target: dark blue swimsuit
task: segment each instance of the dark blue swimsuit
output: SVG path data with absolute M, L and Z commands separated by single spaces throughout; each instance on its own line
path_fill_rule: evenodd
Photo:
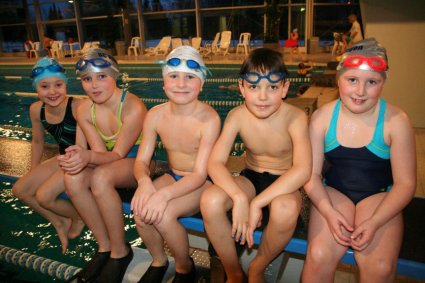
M 366 146 L 359 148 L 352 148 L 341 146 L 337 139 L 337 122 L 342 101 L 338 100 L 335 106 L 329 128 L 325 138 L 325 158 L 329 167 L 324 174 L 324 183 L 329 186 L 339 191 L 348 197 L 356 204 L 365 198 L 378 193 L 388 191 L 391 187 L 393 183 L 390 156 L 390 147 L 384 143 L 384 117 L 386 109 L 386 102 L 380 98 L 380 107 L 379 114 L 374 134 L 371 142 Z

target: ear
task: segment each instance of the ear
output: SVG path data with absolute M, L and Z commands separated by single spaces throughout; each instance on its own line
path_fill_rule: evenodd
M 290 83 L 290 81 L 285 81 L 284 86 L 283 84 L 282 97 L 281 95 L 282 99 L 286 97 L 289 89 Z
M 241 94 L 243 97 L 244 99 L 245 97 L 245 92 L 244 94 L 245 90 L 243 84 L 243 79 L 239 79 L 238 82 L 239 89 Z

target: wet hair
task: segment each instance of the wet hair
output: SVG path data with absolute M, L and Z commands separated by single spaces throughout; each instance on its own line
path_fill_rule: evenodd
M 240 69 L 240 76 L 250 72 L 256 71 L 264 74 L 268 72 L 279 72 L 283 73 L 286 78 L 289 74 L 284 62 L 283 57 L 281 53 L 277 51 L 267 48 L 259 48 L 252 51 L 249 55 L 244 61 Z

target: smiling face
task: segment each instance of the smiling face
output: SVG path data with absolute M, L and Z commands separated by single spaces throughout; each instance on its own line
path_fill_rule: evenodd
M 164 77 L 164 86 L 163 88 L 167 97 L 175 104 L 183 105 L 188 104 L 193 101 L 197 100 L 199 94 L 202 90 L 202 83 L 200 78 L 191 73 L 181 72 L 168 72 Z
M 339 76 L 338 83 L 341 101 L 350 112 L 357 114 L 366 113 L 373 110 L 377 104 L 384 85 L 385 80 L 382 74 L 378 72 L 355 69 L 348 69 Z
M 65 82 L 61 79 L 57 77 L 52 76 L 52 77 L 43 78 L 38 82 L 37 87 L 37 91 L 39 99 L 44 103 L 53 107 L 60 105 L 66 98 L 66 93 L 67 91 Z
M 289 86 L 289 82 L 284 83 L 283 79 L 276 83 L 272 83 L 266 78 L 262 78 L 258 83 L 254 84 L 250 83 L 244 79 L 240 81 L 239 85 L 242 96 L 245 98 L 245 104 L 248 110 L 255 116 L 260 119 L 265 119 L 271 116 L 278 111 L 282 103 L 282 99 L 286 96 Z M 262 76 L 267 75 L 263 73 L 258 73 Z
M 102 72 L 96 73 L 87 73 L 81 76 L 81 81 L 83 89 L 90 98 L 94 103 L 101 104 L 108 100 L 114 93 L 116 86 L 116 82 L 114 78 L 107 74 Z

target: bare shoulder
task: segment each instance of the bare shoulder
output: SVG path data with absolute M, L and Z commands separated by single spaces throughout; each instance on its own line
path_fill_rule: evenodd
M 209 121 L 214 120 L 220 120 L 220 118 L 217 112 L 214 108 L 207 104 L 203 102 L 200 102 L 200 106 L 198 110 L 198 112 L 203 120 Z
M 39 114 L 43 103 L 40 101 L 35 101 L 37 102 L 33 102 L 30 106 L 30 110 L 29 108 L 31 118 L 39 117 Z
M 237 120 L 239 120 L 248 114 L 247 111 L 247 110 L 244 104 L 243 104 L 234 108 L 228 112 L 226 119 L 226 121 Z
M 311 124 L 313 125 L 317 124 L 323 126 L 328 125 L 335 107 L 337 100 L 328 103 L 318 108 L 312 115 L 311 120 Z
M 86 97 L 76 97 L 74 96 L 72 100 L 71 108 L 72 107 L 73 113 L 75 113 L 74 116 L 76 116 L 76 114 L 78 110 L 78 109 L 81 105 L 84 100 L 90 100 Z
M 385 120 L 386 127 L 389 127 L 390 133 L 397 132 L 405 132 L 402 130 L 412 130 L 412 126 L 409 118 L 407 114 L 401 109 L 393 104 L 387 103 L 387 107 L 386 111 Z

